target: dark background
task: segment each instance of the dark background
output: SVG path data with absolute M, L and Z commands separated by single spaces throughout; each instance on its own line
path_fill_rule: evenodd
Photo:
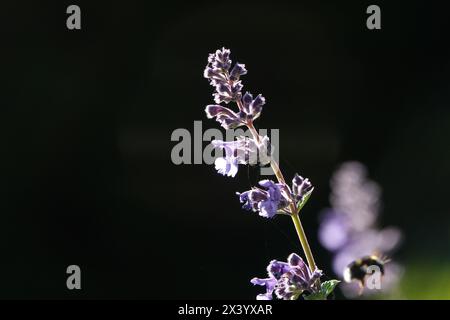
M 450 242 L 449 193 L 450 168 L 449 17 L 441 2 L 415 1 L 343 3 L 308 1 L 265 3 L 123 1 L 119 3 L 66 2 L 52 3 L 2 3 L 1 27 L 2 55 L 0 190 L 0 298 L 253 298 L 261 290 L 248 283 L 253 276 L 264 276 L 267 263 L 272 259 L 283 259 L 291 252 L 301 252 L 291 222 L 285 216 L 267 220 L 241 210 L 234 192 L 246 190 L 250 182 L 244 167 L 235 179 L 219 176 L 211 165 L 172 165 L 170 135 L 177 127 L 193 131 L 193 120 L 202 120 L 204 130 L 219 125 L 205 117 L 204 106 L 211 103 L 211 88 L 202 75 L 208 54 L 223 46 L 232 49 L 232 59 L 246 64 L 249 73 L 243 78 L 245 88 L 268 99 L 258 127 L 280 129 L 281 166 L 287 178 L 297 172 L 310 178 L 317 189 L 303 212 L 303 222 L 319 266 L 330 273 L 331 256 L 317 243 L 317 215 L 328 203 L 329 179 L 334 169 L 345 160 L 357 160 L 367 164 L 371 177 L 383 186 L 383 225 L 396 225 L 404 231 L 405 241 L 397 257 L 406 267 L 419 269 L 411 298 L 437 289 L 429 288 L 429 279 L 439 273 L 448 277 L 437 281 L 442 293 L 450 295 L 448 271 Z M 66 287 L 66 266 L 77 263 L 82 269 L 82 291 L 69 291 Z M 81 6 L 82 30 L 71 31 L 66 28 L 66 7 L 72 3 Z M 382 29 L 373 31 L 366 29 L 367 5 L 379 4 L 382 12 Z

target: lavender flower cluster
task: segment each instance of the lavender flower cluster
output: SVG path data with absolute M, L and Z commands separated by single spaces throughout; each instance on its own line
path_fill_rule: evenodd
M 266 293 L 257 295 L 257 300 L 272 300 L 274 295 L 278 298 L 284 300 L 296 300 L 305 290 L 311 294 L 316 294 L 320 291 L 320 287 L 317 284 L 317 280 L 323 275 L 322 271 L 317 269 L 313 273 L 305 263 L 301 257 L 294 253 L 293 253 L 287 258 L 287 262 L 272 260 L 267 267 L 268 278 L 254 278 L 250 281 L 255 285 L 266 286 Z
M 331 208 L 324 210 L 321 216 L 319 231 L 319 240 L 324 247 L 333 253 L 333 271 L 342 277 L 345 269 L 352 262 L 362 257 L 375 254 L 381 256 L 392 253 L 399 245 L 401 238 L 401 233 L 399 229 L 393 227 L 379 228 L 377 224 L 381 203 L 380 199 L 381 191 L 379 185 L 367 178 L 367 171 L 364 165 L 358 162 L 348 162 L 341 165 L 334 174 L 330 182 L 332 191 L 330 197 Z M 385 265 L 382 289 L 385 292 L 393 288 L 401 275 L 401 266 L 391 261 Z M 341 285 L 342 292 L 348 297 L 355 297 L 360 291 L 356 283 Z M 376 293 L 376 290 L 365 290 L 364 294 Z
M 255 97 L 249 92 L 242 94 L 243 85 L 240 77 L 248 73 L 244 64 L 236 63 L 233 67 L 230 57 L 230 50 L 223 48 L 209 55 L 207 65 L 204 71 L 204 76 L 215 89 L 213 96 L 216 104 L 207 105 L 205 111 L 208 118 L 214 118 L 226 129 L 232 129 L 242 126 L 247 126 L 253 133 L 253 138 L 242 136 L 233 141 L 226 141 L 216 140 L 212 141 L 212 145 L 225 151 L 225 156 L 215 159 L 215 167 L 219 174 L 233 177 L 238 173 L 238 164 L 253 164 L 252 159 L 257 159 L 259 154 L 260 164 L 264 165 L 271 162 L 269 151 L 273 149 L 269 144 L 269 140 L 267 136 L 262 137 L 254 131 L 253 121 L 259 117 L 266 99 L 260 94 Z M 277 183 L 271 180 L 263 180 L 259 182 L 259 187 L 255 187 L 250 190 L 237 194 L 245 210 L 258 212 L 261 217 L 272 218 L 279 212 L 287 213 L 286 209 L 293 201 L 298 202 L 314 189 L 309 181 L 296 174 L 292 182 L 292 190 L 284 181 Z M 222 103 L 229 104 L 231 101 L 237 104 L 238 112 L 219 104 Z
M 301 203 L 303 198 L 310 192 L 313 190 L 312 185 L 307 178 L 303 178 L 296 174 L 292 182 L 292 190 L 284 183 L 275 183 L 270 180 L 263 180 L 259 182 L 260 187 L 254 187 L 250 190 L 242 193 L 237 192 L 245 210 L 252 210 L 255 212 L 259 212 L 259 215 L 263 217 L 270 218 L 274 217 L 278 211 L 288 213 L 286 209 L 289 205 L 291 199 L 295 199 L 296 201 Z
M 210 83 L 215 89 L 215 93 L 213 93 L 214 100 L 216 104 L 208 105 L 205 110 L 208 118 L 214 118 L 226 129 L 232 129 L 237 127 L 246 125 L 250 121 L 252 121 L 259 117 L 266 99 L 260 94 L 254 100 L 252 94 L 246 92 L 243 96 L 241 91 L 243 87 L 240 77 L 248 73 L 244 64 L 237 63 L 231 68 L 232 62 L 230 59 L 230 50 L 223 48 L 222 49 L 210 54 L 208 58 L 208 63 L 204 72 L 204 77 L 209 79 Z M 235 112 L 230 109 L 219 105 L 223 102 L 227 104 L 231 102 L 236 102 L 239 107 L 239 112 Z
M 261 165 L 270 164 L 277 178 L 277 182 L 270 180 L 262 180 L 250 190 L 237 194 L 244 210 L 256 212 L 261 216 L 267 218 L 273 218 L 277 213 L 290 215 L 300 225 L 298 213 L 309 198 L 313 188 L 309 180 L 297 174 L 293 178 L 291 186 L 286 183 L 277 163 L 272 160 L 270 153 L 273 149 L 267 136 L 259 136 L 252 122 L 260 116 L 266 101 L 264 97 L 260 94 L 255 97 L 249 92 L 242 94 L 243 85 L 240 79 L 247 71 L 244 64 L 237 63 L 233 66 L 230 57 L 230 50 L 223 48 L 209 55 L 207 65 L 204 71 L 204 76 L 214 88 L 213 96 L 215 104 L 207 105 L 205 111 L 208 118 L 214 118 L 225 129 L 232 129 L 243 126 L 247 127 L 252 134 L 252 138 L 242 136 L 233 141 L 227 141 L 215 140 L 211 142 L 214 147 L 225 150 L 225 155 L 216 159 L 215 167 L 219 174 L 233 177 L 237 174 L 239 165 L 255 164 L 250 160 L 259 158 Z M 258 295 L 258 299 L 272 299 L 274 295 L 280 299 L 297 299 L 305 292 L 310 298 L 323 299 L 334 289 L 335 283 L 319 283 L 322 272 L 316 267 L 305 236 L 303 233 L 300 240 L 307 256 L 309 266 L 296 254 L 291 254 L 286 262 L 272 260 L 267 269 L 269 277 L 264 279 L 254 278 L 251 283 L 266 287 L 266 293 Z M 238 110 L 234 110 L 221 104 L 229 105 L 232 101 L 237 105 Z M 304 232 L 302 228 L 298 232 Z

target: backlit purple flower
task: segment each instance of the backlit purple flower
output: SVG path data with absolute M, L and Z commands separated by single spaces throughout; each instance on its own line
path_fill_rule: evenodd
M 231 68 L 232 61 L 230 59 L 230 50 L 223 48 L 213 53 L 208 56 L 208 63 L 204 71 L 204 77 L 209 79 L 210 83 L 215 89 L 213 95 L 215 104 L 235 102 L 238 104 L 240 110 L 236 113 L 230 109 L 215 105 L 211 105 L 207 106 L 206 111 L 208 118 L 215 118 L 226 129 L 232 129 L 245 124 L 259 117 L 266 99 L 260 94 L 254 98 L 248 91 L 243 97 L 241 92 L 243 87 L 240 78 L 243 75 L 248 74 L 244 64 L 237 63 Z M 218 107 L 221 107 L 220 112 Z
M 217 104 L 224 102 L 228 104 L 230 102 L 239 100 L 241 97 L 241 91 L 243 87 L 241 81 L 232 81 L 229 83 L 219 83 L 215 86 L 217 91 L 213 94 L 214 100 Z
M 280 210 L 288 206 L 289 202 L 289 198 L 286 194 L 286 186 L 282 184 L 274 182 L 270 180 L 263 180 L 258 183 L 263 188 L 256 187 L 242 193 L 238 193 L 240 200 L 243 204 L 242 208 L 246 210 L 251 210 L 255 212 L 259 212 L 259 215 L 263 217 L 270 218 L 274 217 L 278 210 Z
M 241 116 L 237 114 L 229 108 L 218 105 L 208 105 L 205 110 L 207 118 L 214 118 L 220 123 L 223 128 L 228 129 L 232 129 L 236 128 L 245 124 Z
M 304 292 L 312 293 L 316 293 L 318 289 L 316 283 L 323 273 L 317 269 L 312 272 L 299 255 L 293 253 L 288 257 L 287 262 L 272 260 L 267 267 L 268 278 L 253 278 L 251 281 L 252 284 L 266 287 L 266 293 L 257 295 L 257 300 L 272 300 L 274 294 L 279 299 L 287 300 L 296 299 Z
M 221 48 L 223 49 L 219 49 L 214 53 L 210 54 L 208 58 L 208 62 L 212 67 L 221 69 L 226 70 L 228 71 L 231 66 L 232 61 L 230 59 L 230 53 L 231 53 L 229 49 Z
M 295 175 L 292 182 L 292 188 L 293 194 L 294 196 L 297 201 L 301 201 L 305 195 L 313 189 L 313 187 L 311 183 L 308 178 L 304 178 L 301 176 L 297 174 L 295 174 Z
M 243 203 L 243 208 L 247 210 L 251 210 L 255 212 L 259 212 L 259 215 L 264 217 L 271 218 L 280 210 L 284 211 L 284 213 L 287 213 L 286 209 L 292 201 L 298 202 L 303 201 L 305 196 L 313 190 L 313 186 L 307 178 L 303 178 L 296 174 L 293 180 L 293 191 L 286 184 L 276 183 L 270 180 L 263 180 L 258 183 L 263 188 L 255 187 L 248 191 L 241 193 L 237 193 L 240 198 L 240 202 Z
M 210 80 L 210 84 L 215 87 L 216 91 L 213 95 L 215 102 L 219 104 L 223 102 L 228 103 L 232 101 L 237 101 L 242 97 L 241 91 L 243 86 L 239 80 L 240 76 L 246 74 L 247 72 L 245 65 L 237 63 L 229 72 L 232 62 L 230 59 L 230 50 L 223 48 L 208 56 L 208 63 L 204 71 L 204 77 Z
M 258 278 L 254 278 L 250 280 L 253 285 L 265 286 L 266 288 L 266 293 L 262 294 L 258 294 L 256 297 L 257 300 L 272 300 L 273 298 L 273 292 L 278 282 L 277 279 L 273 278 L 266 278 L 262 279 Z
M 237 140 L 227 142 L 219 140 L 214 140 L 210 143 L 215 147 L 225 150 L 225 156 L 217 158 L 215 161 L 215 168 L 220 174 L 234 177 L 238 171 L 238 164 L 249 164 L 253 165 L 257 163 L 259 153 L 267 149 L 267 145 L 269 142 L 269 138 L 265 135 L 259 144 L 253 139 L 246 137 L 238 137 Z
M 220 83 L 225 83 L 227 80 L 226 73 L 222 70 L 224 69 L 215 68 L 207 66 L 204 71 L 204 77 L 210 80 L 210 85 L 215 86 Z
M 230 73 L 230 80 L 237 81 L 240 79 L 240 76 L 247 74 L 247 71 L 244 64 L 236 63 L 232 69 Z
M 259 117 L 260 114 L 262 110 L 262 108 L 265 103 L 265 99 L 260 93 L 254 100 L 252 95 L 248 92 L 246 92 L 242 98 L 243 111 L 244 111 L 247 117 L 253 120 Z

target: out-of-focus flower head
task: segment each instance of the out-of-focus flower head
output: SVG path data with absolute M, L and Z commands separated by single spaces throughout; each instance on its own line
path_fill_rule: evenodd
M 317 280 L 322 276 L 322 271 L 317 269 L 313 271 L 310 270 L 301 257 L 294 253 L 292 253 L 285 262 L 274 260 L 270 262 L 267 268 L 268 278 L 253 278 L 251 281 L 252 284 L 266 287 L 266 293 L 257 295 L 257 300 L 272 300 L 274 296 L 279 299 L 288 300 L 297 299 L 303 292 L 314 293 L 318 292 L 318 287 L 316 285 Z
M 332 191 L 330 198 L 331 208 L 324 210 L 321 216 L 319 231 L 319 239 L 322 245 L 333 253 L 333 269 L 336 274 L 342 277 L 344 269 L 352 262 L 362 257 L 376 253 L 386 255 L 393 253 L 400 243 L 402 235 L 400 230 L 394 227 L 378 228 L 377 223 L 381 203 L 380 199 L 381 191 L 379 185 L 368 179 L 365 166 L 357 162 L 348 162 L 341 165 L 333 175 L 330 182 Z M 390 262 L 386 265 L 382 289 L 386 291 L 393 287 L 399 278 L 401 267 L 397 264 Z M 342 284 L 344 294 L 349 297 L 356 296 L 360 289 L 354 284 Z M 364 294 L 374 294 L 376 290 L 365 290 Z
M 334 173 L 331 179 L 330 184 L 332 191 L 330 197 L 330 201 L 332 208 L 346 218 L 351 228 L 356 231 L 366 230 L 368 227 L 372 227 L 375 223 L 379 215 L 381 190 L 378 184 L 372 181 L 367 178 L 367 170 L 365 166 L 358 162 L 348 162 L 341 165 L 339 169 Z

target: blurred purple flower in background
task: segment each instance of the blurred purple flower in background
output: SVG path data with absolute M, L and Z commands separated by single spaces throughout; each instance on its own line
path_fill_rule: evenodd
M 319 232 L 319 240 L 324 247 L 333 253 L 333 271 L 342 278 L 344 270 L 351 262 L 364 256 L 375 254 L 380 255 L 390 255 L 398 246 L 402 236 L 400 230 L 394 227 L 378 228 L 377 223 L 381 204 L 380 200 L 381 192 L 379 185 L 367 178 L 367 171 L 364 165 L 358 162 L 348 162 L 341 165 L 335 172 L 330 181 L 331 189 L 330 202 L 332 207 L 322 211 Z M 395 287 L 402 273 L 402 267 L 391 261 L 385 265 L 385 272 L 382 282 L 382 291 L 387 292 Z M 347 297 L 353 297 L 358 294 L 359 288 L 357 283 L 343 284 L 341 288 Z M 363 294 L 379 293 L 379 290 L 365 290 Z

